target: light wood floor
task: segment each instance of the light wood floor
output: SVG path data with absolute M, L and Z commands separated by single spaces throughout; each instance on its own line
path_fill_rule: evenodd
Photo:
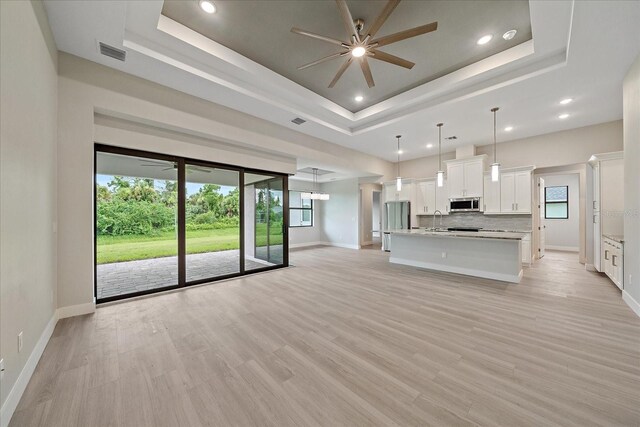
M 99 308 L 95 314 L 60 321 L 13 418 L 11 426 L 76 426 L 323 425 L 476 425 L 532 426 L 571 425 L 640 425 L 640 321 L 621 300 L 619 289 L 601 276 L 584 271 L 575 254 L 551 253 L 526 271 L 521 285 L 511 285 L 387 264 L 388 255 L 376 250 L 357 251 L 329 247 L 292 252 L 292 260 L 296 267 L 159 296 Z

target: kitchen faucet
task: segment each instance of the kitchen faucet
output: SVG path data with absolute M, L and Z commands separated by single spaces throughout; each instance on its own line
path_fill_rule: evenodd
M 436 218 L 436 214 L 440 214 L 440 220 L 439 224 L 441 228 L 442 224 L 442 212 L 439 210 L 435 210 L 433 214 L 433 229 L 437 228 L 435 226 Z

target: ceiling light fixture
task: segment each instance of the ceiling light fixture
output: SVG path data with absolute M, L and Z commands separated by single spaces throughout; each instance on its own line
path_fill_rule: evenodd
M 352 57 L 353 56 L 357 58 L 361 57 L 366 54 L 366 49 L 362 46 L 357 46 L 351 50 Z
M 510 40 L 514 38 L 517 32 L 517 30 L 513 29 L 504 33 L 502 37 L 503 37 L 504 40 Z
M 213 2 L 209 0 L 200 0 L 199 3 L 200 7 L 203 11 L 207 13 L 212 14 L 216 12 L 216 8 Z
M 509 132 L 513 130 L 513 127 L 512 126 L 508 126 L 503 129 L 507 132 Z
M 318 200 L 329 200 L 330 198 L 329 193 L 323 193 L 318 191 L 318 185 L 317 180 L 318 172 L 318 168 L 312 168 L 313 172 L 313 190 L 315 191 L 309 192 L 301 192 L 301 199 Z
M 565 119 L 569 117 L 569 114 L 568 113 L 564 113 L 560 115 L 557 117 L 560 119 Z
M 493 37 L 492 35 L 484 35 L 486 36 L 482 36 L 477 42 L 478 45 L 484 45 L 491 41 Z
M 358 96 L 354 96 L 356 97 L 354 98 L 356 102 L 362 102 L 364 98 L 362 95 L 356 95 Z
M 430 148 L 429 149 L 433 147 L 433 144 L 430 143 L 426 145 L 426 148 Z
M 566 105 L 572 102 L 574 100 L 571 98 L 567 98 L 560 101 L 561 106 L 562 105 Z
M 396 188 L 398 192 L 402 190 L 402 179 L 400 175 L 400 155 L 402 152 L 400 149 L 400 141 L 401 135 L 396 135 L 397 141 L 397 147 L 398 149 L 397 154 L 398 152 L 397 159 L 397 173 L 396 184 Z
M 437 124 L 438 130 L 439 150 L 438 154 L 439 158 L 439 169 L 438 169 L 436 177 L 437 181 L 437 186 L 439 187 L 443 187 L 444 183 L 444 171 L 442 170 L 441 159 L 441 129 L 443 125 L 443 123 L 439 123 Z
M 493 125 L 494 133 L 493 131 L 494 154 L 494 162 L 491 166 L 491 178 L 493 182 L 499 181 L 500 169 L 499 171 L 500 165 L 497 161 L 497 157 L 496 152 L 497 148 L 496 131 L 496 114 L 500 107 L 495 107 L 490 110 L 493 112 Z

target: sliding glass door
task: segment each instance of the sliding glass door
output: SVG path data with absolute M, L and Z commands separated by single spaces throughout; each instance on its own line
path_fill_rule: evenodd
M 179 286 L 178 263 L 177 162 L 156 157 L 144 157 L 98 152 L 96 156 L 96 183 L 95 192 L 96 228 L 96 298 L 100 300 L 152 290 Z
M 95 294 L 98 302 L 102 302 L 200 283 L 288 265 L 287 223 L 288 219 L 287 176 L 177 157 L 101 145 L 96 145 L 95 165 Z
M 186 282 L 192 282 L 222 276 L 234 275 L 240 273 L 240 224 L 239 171 L 209 167 L 196 164 L 186 164 L 185 219 L 186 243 Z

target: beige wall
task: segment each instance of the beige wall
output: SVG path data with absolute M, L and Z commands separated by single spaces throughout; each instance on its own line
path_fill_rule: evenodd
M 112 69 L 60 52 L 59 59 L 59 145 L 58 160 L 59 200 L 59 236 L 65 236 L 58 241 L 58 306 L 71 315 L 93 310 L 93 142 L 165 153 L 266 170 L 295 173 L 298 159 L 314 159 L 321 168 L 323 164 L 332 165 L 332 169 L 357 170 L 364 174 L 384 176 L 389 174 L 391 163 L 293 131 L 283 127 Z
M 625 78 L 623 86 L 624 134 L 624 196 L 625 202 L 624 233 L 625 237 L 624 250 L 625 285 L 623 296 L 629 305 L 635 307 L 636 312 L 640 317 L 640 168 L 640 55 L 635 61 Z
M 41 3 L 0 1 L 1 83 L 0 141 L 1 175 L 0 203 L 1 207 L 0 222 L 1 245 L 0 250 L 0 357 L 4 359 L 6 371 L 0 385 L 1 425 L 6 425 L 55 323 L 56 295 L 56 255 L 55 251 L 56 191 L 57 66 L 55 45 Z M 23 348 L 19 354 L 17 346 L 17 334 L 23 330 Z
M 587 162 L 591 154 L 617 151 L 621 151 L 623 147 L 622 120 L 611 122 L 542 135 L 524 139 L 500 143 L 497 146 L 497 159 L 501 166 L 506 168 L 530 165 L 534 165 L 538 168 L 561 166 Z M 401 172 L 403 177 L 416 178 L 434 177 L 438 169 L 438 155 L 401 162 Z M 477 147 L 476 151 L 477 155 L 488 154 L 491 163 L 493 158 L 493 147 L 489 145 Z M 454 159 L 456 153 L 443 153 L 442 160 Z

